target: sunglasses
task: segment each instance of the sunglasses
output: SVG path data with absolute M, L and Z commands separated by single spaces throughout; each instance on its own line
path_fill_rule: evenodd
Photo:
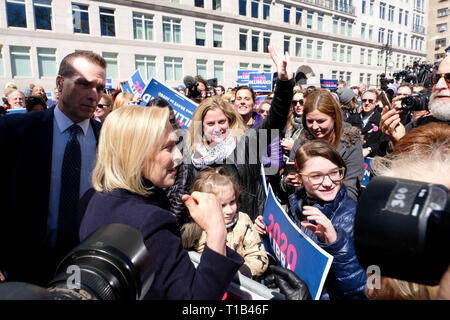
M 367 102 L 372 103 L 375 101 L 372 99 L 362 99 L 362 102 Z
M 292 100 L 291 104 L 294 106 L 296 106 L 298 104 L 303 105 L 304 102 L 302 98 L 301 100 Z
M 438 83 L 441 77 L 444 77 L 445 80 L 447 85 L 450 85 L 450 73 L 446 73 L 442 74 L 438 73 L 436 73 L 431 76 L 431 83 L 434 85 Z
M 107 107 L 110 105 L 104 104 L 98 104 L 97 107 L 102 109 L 103 107 Z

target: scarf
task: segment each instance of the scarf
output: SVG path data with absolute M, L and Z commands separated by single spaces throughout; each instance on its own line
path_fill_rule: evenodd
M 198 170 L 206 166 L 223 161 L 235 150 L 236 146 L 236 141 L 232 134 L 231 135 L 231 129 L 225 140 L 219 143 L 209 150 L 204 144 L 200 144 L 196 149 L 194 153 L 191 157 L 192 163 Z
M 298 117 L 294 117 L 291 122 L 292 125 L 295 129 L 296 130 L 300 129 L 302 126 L 302 119 L 299 115 Z

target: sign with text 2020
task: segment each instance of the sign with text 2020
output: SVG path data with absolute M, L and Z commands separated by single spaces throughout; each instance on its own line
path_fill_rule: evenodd
M 125 83 L 121 85 L 121 88 L 123 92 L 128 92 L 134 95 L 138 94 L 142 94 L 143 91 L 145 86 L 145 81 L 143 80 L 139 70 L 138 68 Z
M 268 195 L 263 216 L 264 221 L 266 225 L 270 243 L 269 251 L 276 259 L 278 264 L 295 272 L 308 286 L 311 295 L 316 301 L 320 298 L 324 284 L 332 262 L 333 257 L 321 248 L 297 227 L 297 225 L 290 219 L 276 199 L 273 193 L 272 187 L 269 185 Z
M 152 78 L 147 85 L 141 94 L 142 102 L 139 104 L 144 107 L 151 99 L 159 97 L 165 99 L 172 107 L 174 111 L 176 119 L 180 125 L 184 129 L 188 129 L 191 123 L 191 120 L 194 112 L 197 107 L 197 105 L 188 98 L 180 93 L 167 86 L 163 83 L 154 78 Z

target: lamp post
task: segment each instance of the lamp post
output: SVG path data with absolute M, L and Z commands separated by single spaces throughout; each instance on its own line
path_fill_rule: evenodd
M 387 69 L 387 63 L 388 57 L 392 55 L 393 50 L 391 45 L 388 40 L 386 44 L 381 48 L 381 52 L 386 54 L 385 59 L 385 70 L 384 74 L 386 75 Z

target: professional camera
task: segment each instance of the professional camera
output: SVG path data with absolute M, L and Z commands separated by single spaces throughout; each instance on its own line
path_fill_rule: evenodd
M 403 179 L 386 177 L 374 177 L 363 192 L 358 202 L 354 228 L 355 249 L 359 262 L 363 268 L 373 265 L 378 266 L 383 276 L 430 285 L 437 285 L 450 263 L 450 202 L 449 191 L 444 186 Z
M 428 107 L 429 99 L 428 95 L 421 93 L 415 93 L 411 95 L 406 97 L 401 100 L 401 108 L 406 111 L 413 111 L 428 110 Z
M 147 292 L 154 278 L 154 274 L 150 272 L 150 256 L 144 244 L 141 232 L 129 226 L 121 224 L 111 224 L 99 229 L 69 253 L 58 266 L 55 277 L 45 289 L 31 284 L 16 282 L 7 282 L 0 285 L 0 299 L 11 300 L 131 300 L 142 299 Z

